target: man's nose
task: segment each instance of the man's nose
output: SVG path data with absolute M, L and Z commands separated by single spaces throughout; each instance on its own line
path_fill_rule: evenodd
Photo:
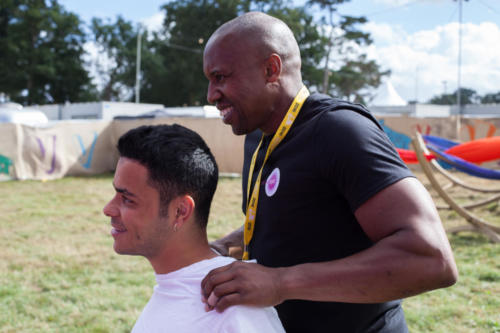
M 104 206 L 103 211 L 104 215 L 108 216 L 109 217 L 114 217 L 118 215 L 118 210 L 115 204 L 114 203 L 114 199 L 113 199 L 110 201 Z
M 221 93 L 219 89 L 215 87 L 211 84 L 209 84 L 208 87 L 207 95 L 207 99 L 208 103 L 212 104 L 216 104 L 216 103 L 221 97 Z

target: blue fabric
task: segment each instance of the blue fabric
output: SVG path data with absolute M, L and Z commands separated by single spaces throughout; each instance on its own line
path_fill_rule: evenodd
M 458 143 L 455 142 L 447 139 L 435 136 L 427 135 L 423 135 L 426 145 L 430 150 L 435 151 L 444 151 L 458 144 Z M 448 170 L 453 168 L 453 166 L 447 163 L 443 160 L 441 159 L 437 159 L 438 164 L 445 169 Z
M 460 158 L 446 153 L 437 149 L 432 145 L 428 145 L 428 147 L 436 156 L 440 160 L 444 161 L 444 162 L 460 171 L 464 172 L 470 175 L 483 178 L 500 180 L 500 171 L 480 167 L 472 163 L 466 161 Z
M 379 121 L 383 129 L 391 141 L 395 146 L 395 147 L 405 149 L 409 149 L 411 141 L 410 137 L 402 133 L 395 131 L 389 127 L 385 125 L 385 121 L 383 119 Z
M 431 144 L 441 151 L 444 151 L 454 146 L 458 145 L 458 143 L 454 141 L 439 137 L 430 135 L 423 135 L 423 137 L 427 144 Z

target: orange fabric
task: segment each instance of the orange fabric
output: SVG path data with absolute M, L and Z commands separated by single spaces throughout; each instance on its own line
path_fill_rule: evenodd
M 448 154 L 456 156 L 461 158 L 469 162 L 478 163 L 500 159 L 500 136 L 494 136 L 496 137 L 485 138 L 471 141 L 461 144 L 452 147 L 445 151 Z
M 467 128 L 469 132 L 469 136 L 471 141 L 475 139 L 475 127 L 471 125 L 466 125 Z
M 489 138 L 493 136 L 496 131 L 496 127 L 492 124 L 489 124 L 489 128 L 486 136 L 487 137 Z

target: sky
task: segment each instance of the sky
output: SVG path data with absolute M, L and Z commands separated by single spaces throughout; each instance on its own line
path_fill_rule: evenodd
M 369 20 L 361 29 L 370 33 L 374 43 L 362 51 L 380 65 L 382 69 L 391 71 L 390 82 L 405 101 L 416 100 L 421 103 L 428 101 L 433 96 L 456 91 L 458 84 L 459 17 L 458 0 L 353 0 L 338 7 L 339 13 L 346 15 L 364 16 Z M 475 90 L 481 95 L 500 91 L 500 0 L 463 0 L 462 19 L 461 86 Z M 163 15 L 160 8 L 167 0 L 84 0 L 58 0 L 66 9 L 79 15 L 84 21 L 89 22 L 92 17 L 113 18 L 120 15 L 129 20 L 146 25 L 151 29 L 156 29 L 161 26 Z M 300 6 L 305 0 L 293 0 Z M 90 47 L 89 51 L 95 54 L 95 50 Z

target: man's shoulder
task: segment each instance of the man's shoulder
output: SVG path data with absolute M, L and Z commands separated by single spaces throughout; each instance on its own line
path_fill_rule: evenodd
M 356 103 L 352 103 L 348 101 L 341 99 L 332 97 L 328 95 L 319 93 L 313 93 L 307 98 L 305 105 L 306 108 L 319 109 L 323 111 L 349 110 L 365 113 L 370 113 L 368 109 L 364 105 Z
M 212 267 L 215 268 L 229 264 L 237 260 L 233 258 L 225 256 L 217 255 L 217 256 L 212 258 L 201 261 L 199 263 L 204 266 L 208 268 Z
M 220 266 L 224 266 L 231 263 L 236 260 L 234 258 L 221 256 L 217 256 L 212 258 L 202 260 L 194 263 L 188 266 L 182 268 L 169 274 L 168 278 L 170 279 L 176 278 L 180 276 L 188 276 L 192 278 L 196 276 L 204 277 L 207 272 Z
M 309 125 L 314 124 L 315 131 L 324 132 L 325 128 L 329 132 L 335 132 L 335 128 L 340 130 L 352 127 L 356 128 L 361 124 L 367 124 L 367 126 L 374 126 L 380 130 L 383 130 L 378 121 L 364 105 L 353 103 L 326 95 L 315 93 L 309 97 L 304 106 L 303 123 Z

